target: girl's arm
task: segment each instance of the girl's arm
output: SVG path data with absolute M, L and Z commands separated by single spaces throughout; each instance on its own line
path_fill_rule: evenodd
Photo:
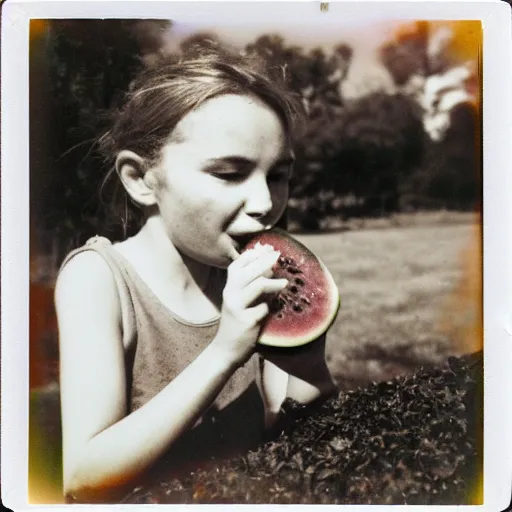
M 334 393 L 337 389 L 326 362 L 326 333 L 323 336 L 312 343 L 307 345 L 302 348 L 303 352 L 298 354 L 296 363 L 289 378 L 287 390 L 287 397 L 294 399 L 301 403 L 309 403 L 321 397 Z
M 120 306 L 113 275 L 101 257 L 92 251 L 75 257 L 60 274 L 56 289 L 56 304 L 59 328 L 61 370 L 60 375 L 63 431 L 64 492 L 78 495 L 85 494 L 87 499 L 100 492 L 127 483 L 152 465 L 179 436 L 194 423 L 209 404 L 213 401 L 235 369 L 234 364 L 211 344 L 200 356 L 161 392 L 141 408 L 127 416 L 126 380 L 122 339 Z
M 81 499 L 96 500 L 110 495 L 115 488 L 121 488 L 151 467 L 164 452 L 189 428 L 193 425 L 218 394 L 235 370 L 251 353 L 257 336 L 258 324 L 266 315 L 264 307 L 245 308 L 242 301 L 233 296 L 231 301 L 239 305 L 239 311 L 222 313 L 227 320 L 221 323 L 216 339 L 178 376 L 156 396 L 138 410 L 127 416 L 126 383 L 119 300 L 113 276 L 106 262 L 97 253 L 85 252 L 72 259 L 60 274 L 56 288 L 56 304 L 59 329 L 61 372 L 60 379 L 63 435 L 64 491 Z M 244 296 L 250 304 L 261 288 L 266 292 L 273 287 L 265 280 L 252 285 Z M 232 273 L 243 283 L 247 275 L 234 269 Z M 254 264 L 249 270 L 250 275 L 257 273 Z
M 274 350 L 263 349 L 264 361 L 261 379 L 261 389 L 266 411 L 266 426 L 271 427 L 277 418 L 281 405 L 285 398 L 291 398 L 303 404 L 308 404 L 323 396 L 331 394 L 337 390 L 326 363 L 325 356 L 326 335 L 311 343 L 296 349 L 286 349 Z

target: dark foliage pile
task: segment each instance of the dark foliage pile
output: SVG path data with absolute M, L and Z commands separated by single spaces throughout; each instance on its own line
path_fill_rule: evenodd
M 469 504 L 475 489 L 475 481 L 480 473 L 481 457 L 483 356 L 481 352 L 461 358 L 449 358 L 446 365 L 432 371 L 420 371 L 411 377 L 400 377 L 389 381 L 371 384 L 368 388 L 342 392 L 311 409 L 287 399 L 278 435 L 244 456 L 217 463 L 189 474 L 185 478 L 162 480 L 151 488 L 138 488 L 122 501 L 129 503 L 366 504 Z

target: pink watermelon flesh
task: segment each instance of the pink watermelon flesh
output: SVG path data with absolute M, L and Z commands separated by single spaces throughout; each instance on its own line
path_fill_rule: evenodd
M 273 268 L 275 278 L 285 278 L 290 282 L 283 291 L 269 299 L 270 313 L 263 328 L 259 343 L 270 346 L 281 347 L 296 347 L 313 341 L 326 332 L 336 317 L 340 303 L 339 292 L 332 276 L 325 266 L 309 249 L 282 230 L 274 229 L 258 235 L 249 242 L 244 250 L 252 249 L 257 243 L 270 245 L 282 254 Z

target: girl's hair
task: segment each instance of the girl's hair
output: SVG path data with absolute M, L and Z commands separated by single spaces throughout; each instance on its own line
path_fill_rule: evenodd
M 114 162 L 119 151 L 129 149 L 144 158 L 148 168 L 158 163 L 162 147 L 169 141 L 176 126 L 183 117 L 206 101 L 217 96 L 228 94 L 254 95 L 275 111 L 292 140 L 298 123 L 302 118 L 301 102 L 286 87 L 286 66 L 270 66 L 255 56 L 241 55 L 225 49 L 210 48 L 200 52 L 195 51 L 189 58 L 185 55 L 168 62 L 163 61 L 149 69 L 144 70 L 133 80 L 120 108 L 114 111 L 111 129 L 101 137 L 98 143 L 100 153 L 110 169 L 104 183 L 115 174 Z M 123 189 L 125 224 L 130 220 L 141 220 L 141 212 L 128 207 L 129 202 Z

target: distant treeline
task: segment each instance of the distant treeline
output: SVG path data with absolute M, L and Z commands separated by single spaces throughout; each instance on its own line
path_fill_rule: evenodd
M 427 209 L 447 209 L 470 210 L 480 205 L 479 116 L 471 104 L 461 104 L 453 110 L 450 125 L 444 137 L 433 142 L 424 129 L 421 107 L 412 95 L 401 92 L 374 91 L 352 101 L 343 97 L 341 90 L 352 60 L 353 48 L 341 42 L 329 55 L 320 48 L 307 52 L 298 46 L 289 46 L 279 35 L 266 35 L 246 46 L 245 52 L 256 53 L 276 65 L 285 66 L 290 88 L 301 96 L 308 113 L 306 125 L 297 142 L 297 162 L 292 182 L 290 212 L 295 222 L 306 228 L 318 227 L 323 218 L 384 215 L 399 211 Z M 126 89 L 138 69 L 168 56 L 162 50 L 163 34 L 172 29 L 172 22 L 144 20 L 53 20 L 45 22 L 31 38 L 30 79 L 30 151 L 32 240 L 42 252 L 65 252 L 96 232 L 117 238 L 123 225 L 108 221 L 105 205 L 110 199 L 108 188 L 101 198 L 98 188 L 107 171 L 95 151 L 95 142 L 108 125 L 107 109 Z M 401 47 L 394 44 L 383 49 L 383 61 L 398 85 L 405 83 L 404 77 L 417 72 L 417 59 L 409 58 L 410 69 L 404 69 Z M 212 34 L 198 34 L 184 41 L 178 51 L 192 51 L 199 46 L 220 44 Z M 420 37 L 414 46 L 406 41 L 407 51 L 426 52 Z

